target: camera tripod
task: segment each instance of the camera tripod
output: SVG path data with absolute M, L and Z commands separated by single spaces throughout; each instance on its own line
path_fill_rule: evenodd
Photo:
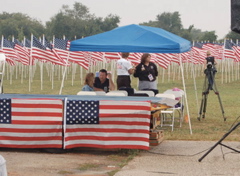
M 227 137 L 235 130 L 240 126 L 240 122 L 238 123 L 234 126 L 225 134 L 223 136 L 220 140 L 207 151 L 198 161 L 201 162 L 210 152 L 211 154 L 211 151 L 215 149 L 218 145 L 220 145 L 233 151 L 237 153 L 240 153 L 240 151 L 233 148 L 229 146 L 222 143 L 223 140 Z
M 226 118 L 224 114 L 225 113 L 224 110 L 220 96 L 220 94 L 217 88 L 215 81 L 215 76 L 216 70 L 215 70 L 212 68 L 207 68 L 205 71 L 206 76 L 205 77 L 204 86 L 203 84 L 202 99 L 201 104 L 199 112 L 199 117 L 197 118 L 200 122 L 201 118 L 201 116 L 204 120 L 207 106 L 208 95 L 210 91 L 211 90 L 215 91 L 214 92 L 218 97 L 219 102 L 223 117 L 224 121 L 226 121 Z

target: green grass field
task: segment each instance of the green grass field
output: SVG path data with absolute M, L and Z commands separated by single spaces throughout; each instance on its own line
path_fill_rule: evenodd
M 240 117 L 240 111 L 239 104 L 240 106 L 239 91 L 239 81 L 237 81 L 230 83 L 221 84 L 221 76 L 219 72 L 216 77 L 216 81 L 222 100 L 226 116 L 228 121 L 224 122 L 217 97 L 212 91 L 209 96 L 208 101 L 207 111 L 205 120 L 199 122 L 197 119 L 198 113 L 196 103 L 194 86 L 192 78 L 186 79 L 187 94 L 189 103 L 190 113 L 193 132 L 192 136 L 189 133 L 189 127 L 187 123 L 183 123 L 183 127 L 179 129 L 179 124 L 177 121 L 173 133 L 168 127 L 164 130 L 165 134 L 165 139 L 174 140 L 218 140 L 230 128 L 232 124 L 239 115 Z M 41 90 L 40 85 L 40 75 L 39 68 L 37 68 L 33 81 L 31 85 L 31 92 L 29 92 L 29 86 L 28 77 L 24 78 L 21 84 L 21 76 L 20 74 L 16 80 L 16 74 L 15 72 L 12 78 L 12 84 L 10 84 L 10 77 L 5 76 L 4 83 L 4 93 L 31 94 L 59 94 L 60 86 L 61 82 L 58 77 L 56 72 L 54 79 L 54 87 L 52 90 L 52 84 L 48 75 L 46 69 L 44 70 L 43 85 L 43 90 Z M 74 95 L 81 90 L 80 72 L 79 68 L 76 73 L 73 86 L 72 83 L 72 75 L 70 71 L 66 78 L 62 94 L 69 94 Z M 168 89 L 175 87 L 182 88 L 182 81 L 177 79 L 173 81 L 172 80 L 168 82 L 166 79 L 163 84 L 160 75 L 158 87 L 160 92 L 162 92 Z M 204 78 L 203 76 L 197 78 L 197 87 L 199 103 L 201 99 L 201 95 Z M 238 130 L 231 135 L 231 136 L 227 138 L 229 140 L 238 141 L 240 138 L 238 134 L 240 130 Z M 132 85 L 136 88 L 137 81 L 134 77 Z

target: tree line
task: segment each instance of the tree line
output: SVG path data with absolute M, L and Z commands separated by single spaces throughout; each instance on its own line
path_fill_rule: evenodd
M 50 40 L 53 35 L 58 38 L 62 38 L 64 35 L 70 40 L 75 40 L 73 39 L 89 36 L 111 30 L 119 26 L 120 21 L 120 17 L 117 15 L 109 14 L 104 18 L 98 17 L 90 12 L 88 7 L 81 3 L 75 2 L 72 8 L 67 5 L 63 5 L 59 12 L 56 14 L 48 21 L 44 24 L 40 21 L 30 17 L 26 14 L 20 13 L 12 13 L 4 12 L 0 14 L 0 35 L 2 35 L 9 39 L 13 36 L 21 40 L 25 37 L 30 38 L 31 34 L 38 36 L 42 36 L 44 33 Z M 190 25 L 187 29 L 183 27 L 180 14 L 177 12 L 169 13 L 171 12 L 165 12 L 157 15 L 155 20 L 141 23 L 143 25 L 161 28 L 180 36 L 188 40 L 193 41 L 206 41 L 213 42 L 217 41 L 218 36 L 216 35 L 215 31 L 203 31 L 200 29 L 194 28 L 194 25 Z M 236 43 L 236 40 L 240 40 L 240 35 L 233 32 L 229 32 L 226 36 L 226 38 L 232 38 Z

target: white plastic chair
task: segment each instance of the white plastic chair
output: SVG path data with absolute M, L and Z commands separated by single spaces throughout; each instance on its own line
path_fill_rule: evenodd
M 180 123 L 180 127 L 182 127 L 182 124 L 184 116 L 184 107 L 183 109 L 184 103 L 184 98 L 185 92 L 182 90 L 178 91 L 174 91 L 171 89 L 169 89 L 165 91 L 164 94 L 174 94 L 176 99 L 177 97 L 180 101 L 178 102 L 180 102 L 180 106 L 175 108 L 179 113 L 179 117 L 178 118 Z M 176 117 L 175 118 L 176 120 Z
M 150 97 L 154 97 L 155 95 L 153 91 L 149 91 L 145 90 L 147 91 L 142 90 L 140 91 L 135 91 L 135 93 L 141 93 L 139 94 L 143 93 L 141 94 L 146 94 Z
M 97 95 L 97 93 L 93 91 L 81 91 L 76 94 L 78 95 L 89 95 L 94 96 L 92 95 Z
M 161 110 L 161 127 L 165 126 L 169 126 L 172 127 L 172 132 L 174 128 L 175 114 L 175 109 L 176 111 L 175 107 L 173 107 L 165 110 Z M 175 95 L 171 94 L 157 94 L 156 97 L 167 98 L 176 100 L 175 99 Z M 170 119 L 171 123 L 169 124 L 163 123 L 168 121 L 166 120 L 169 119 Z M 170 118 L 166 116 L 169 115 L 170 115 Z
M 117 91 L 111 91 L 106 94 L 106 96 L 128 96 L 128 95 L 127 91 L 124 91 L 121 90 Z
M 95 91 L 96 95 L 101 96 L 105 96 L 107 94 L 103 91 Z
M 6 161 L 0 154 L 0 176 L 7 176 L 7 170 L 6 165 Z

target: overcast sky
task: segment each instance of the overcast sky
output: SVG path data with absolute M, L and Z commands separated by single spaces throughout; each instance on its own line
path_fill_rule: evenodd
M 72 5 L 75 1 L 80 2 L 89 7 L 91 13 L 93 13 L 97 16 L 105 17 L 109 14 L 115 14 L 121 16 L 121 21 L 120 26 L 125 25 L 132 24 L 136 24 L 147 21 L 156 19 L 156 15 L 165 12 L 170 12 L 179 11 L 181 15 L 182 22 L 185 28 L 192 24 L 197 28 L 204 30 L 215 30 L 219 38 L 223 38 L 230 30 L 230 0 L 77 0 L 10 0 L 0 0 L 1 4 L 0 9 L 1 12 L 5 11 L 8 12 L 21 12 L 27 14 L 32 17 L 44 22 L 48 21 L 51 17 L 59 11 L 63 4 Z

